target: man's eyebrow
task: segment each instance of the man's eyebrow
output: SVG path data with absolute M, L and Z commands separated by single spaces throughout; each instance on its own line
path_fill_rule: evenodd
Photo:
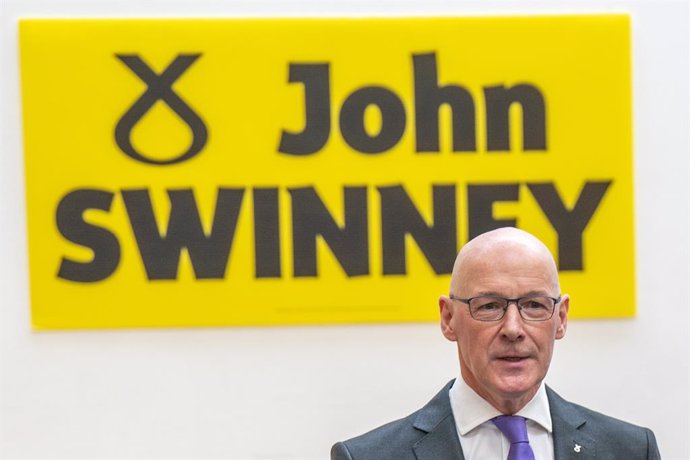
M 551 297 L 551 293 L 549 291 L 545 291 L 539 290 L 541 291 L 530 291 L 527 293 L 522 295 L 521 297 L 541 296 L 544 296 Z
M 495 291 L 479 291 L 479 292 L 474 295 L 477 296 L 495 296 L 502 297 L 502 295 Z
M 522 294 L 517 298 L 527 297 L 544 296 L 551 297 L 551 293 L 547 292 L 549 291 L 536 290 L 526 292 Z M 495 291 L 480 291 L 472 295 L 472 297 L 481 297 L 486 296 L 495 297 L 508 298 L 502 294 Z

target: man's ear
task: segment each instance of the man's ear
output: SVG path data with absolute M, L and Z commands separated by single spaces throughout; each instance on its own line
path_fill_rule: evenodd
M 457 336 L 454 328 L 452 319 L 453 319 L 455 312 L 452 300 L 448 297 L 444 295 L 439 297 L 439 305 L 441 321 L 441 326 L 442 334 L 450 341 L 457 341 Z
M 559 307 L 558 314 L 558 323 L 555 338 L 558 339 L 562 339 L 565 335 L 567 327 L 567 317 L 569 309 L 569 295 L 565 294 L 562 297 Z

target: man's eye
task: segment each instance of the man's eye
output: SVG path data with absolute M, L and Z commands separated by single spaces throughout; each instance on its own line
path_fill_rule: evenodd
M 545 304 L 535 300 L 529 300 L 523 307 L 523 308 L 530 309 L 545 309 L 547 308 Z
M 501 307 L 498 302 L 491 302 L 489 303 L 484 303 L 478 306 L 478 310 L 489 311 L 498 309 L 502 308 Z

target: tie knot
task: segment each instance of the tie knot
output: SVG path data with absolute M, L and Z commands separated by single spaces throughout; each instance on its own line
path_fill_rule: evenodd
M 510 416 L 502 415 L 492 419 L 492 421 L 509 441 L 512 444 L 524 442 L 529 442 L 527 433 L 526 420 L 524 417 L 516 416 Z

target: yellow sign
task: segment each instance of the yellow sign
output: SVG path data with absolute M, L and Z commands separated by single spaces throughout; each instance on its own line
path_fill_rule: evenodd
M 571 294 L 573 317 L 617 317 L 634 315 L 634 260 L 629 17 L 622 15 L 369 19 L 193 20 L 22 20 L 20 25 L 32 316 L 33 326 L 39 329 L 168 326 L 346 323 L 437 320 L 437 295 L 446 293 L 455 253 L 469 238 L 492 228 L 514 225 L 536 234 L 553 250 L 560 268 L 563 291 Z

